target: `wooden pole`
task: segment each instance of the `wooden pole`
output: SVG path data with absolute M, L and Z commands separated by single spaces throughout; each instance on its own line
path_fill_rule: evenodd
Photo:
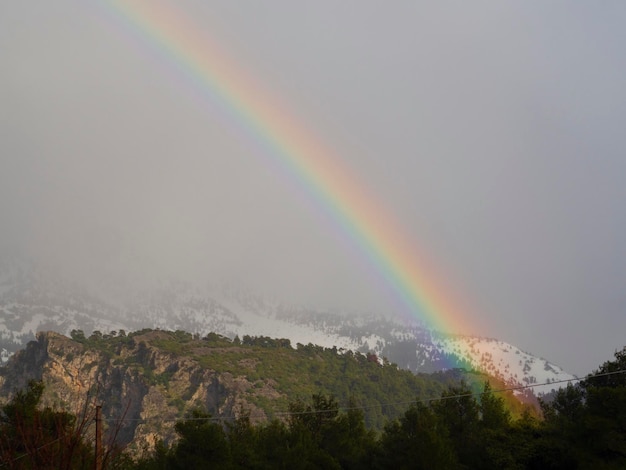
M 96 414 L 95 421 L 96 425 L 95 440 L 95 470 L 102 470 L 102 456 L 103 452 L 102 445 L 102 437 L 101 422 L 102 424 L 101 415 L 101 405 L 96 405 Z

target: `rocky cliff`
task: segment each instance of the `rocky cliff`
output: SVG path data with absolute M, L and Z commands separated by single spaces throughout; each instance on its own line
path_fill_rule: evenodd
M 243 376 L 235 376 L 229 372 L 217 372 L 210 367 L 200 365 L 197 359 L 169 352 L 155 345 L 169 342 L 176 344 L 175 332 L 149 331 L 141 334 L 102 341 L 100 347 L 92 341 L 88 345 L 53 332 L 40 333 L 0 371 L 0 396 L 9 396 L 16 390 L 24 388 L 30 379 L 43 380 L 46 385 L 44 403 L 70 410 L 81 417 L 84 409 L 99 401 L 103 407 L 103 416 L 111 433 L 117 428 L 119 441 L 123 444 L 132 443 L 139 448 L 153 445 L 157 439 L 163 438 L 167 441 L 172 438 L 175 420 L 191 407 L 199 407 L 218 417 L 232 417 L 243 411 L 249 412 L 254 419 L 261 420 L 266 417 L 265 412 L 253 403 L 255 397 L 275 397 L 280 395 L 269 382 L 257 388 Z M 210 352 L 219 355 L 219 350 Z
M 414 374 L 371 353 L 367 354 L 309 344 L 292 346 L 289 340 L 247 336 L 232 339 L 212 333 L 202 337 L 181 331 L 143 330 L 135 333 L 95 333 L 87 338 L 81 331 L 72 331 L 72 339 L 53 332 L 42 332 L 22 350 L 17 352 L 0 371 L 0 400 L 9 398 L 14 391 L 25 388 L 29 380 L 42 380 L 46 385 L 43 404 L 71 411 L 81 419 L 91 420 L 95 404 L 100 404 L 108 435 L 116 437 L 116 442 L 139 449 L 152 448 L 158 440 L 170 441 L 175 438 L 174 424 L 193 409 L 208 411 L 213 419 L 228 423 L 245 413 L 254 422 L 286 418 L 290 405 L 299 400 L 309 400 L 314 393 L 332 394 L 342 406 L 362 405 L 367 427 L 381 429 L 386 421 L 401 416 L 410 402 L 438 397 L 448 387 L 463 379 L 478 392 L 489 377 L 483 374 L 458 370 L 432 374 Z M 507 395 L 513 412 L 522 410 L 522 405 L 512 394 Z M 494 389 L 502 388 L 504 384 L 491 382 Z

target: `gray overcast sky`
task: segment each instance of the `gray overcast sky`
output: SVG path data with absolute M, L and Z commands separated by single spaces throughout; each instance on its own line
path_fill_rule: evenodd
M 260 88 L 280 97 L 294 116 L 338 154 L 376 200 L 401 222 L 407 236 L 436 262 L 451 291 L 467 302 L 468 321 L 478 333 L 503 339 L 579 374 L 587 373 L 626 344 L 626 186 L 622 181 L 626 170 L 626 4 L 622 2 L 434 2 L 318 1 L 218 2 L 190 1 L 169 2 L 210 34 Z M 283 176 L 236 127 L 156 49 L 114 15 L 106 2 L 24 0 L 0 3 L 0 243 L 3 251 L 22 251 L 60 266 L 67 272 L 99 279 L 123 274 L 136 279 L 171 276 L 203 279 L 210 275 L 239 276 L 292 298 L 320 305 L 375 310 L 394 303 L 347 241 L 312 207 L 307 194 Z

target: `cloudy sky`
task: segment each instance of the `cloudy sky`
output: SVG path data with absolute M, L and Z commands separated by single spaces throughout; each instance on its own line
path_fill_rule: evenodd
M 497 337 L 560 364 L 573 373 L 586 374 L 626 344 L 626 131 L 626 5 L 622 2 L 437 2 L 315 1 L 224 2 L 187 0 L 168 3 L 169 7 L 205 35 L 264 94 L 274 96 L 300 125 L 331 149 L 377 204 L 399 223 L 406 238 L 433 261 L 445 284 L 442 288 L 461 303 L 473 333 Z M 346 233 L 332 223 L 304 184 L 289 177 L 230 111 L 158 45 L 107 1 L 26 1 L 0 3 L 0 249 L 41 258 L 67 272 L 96 279 L 125 276 L 131 279 L 237 277 L 303 302 L 348 309 L 373 310 L 400 308 Z

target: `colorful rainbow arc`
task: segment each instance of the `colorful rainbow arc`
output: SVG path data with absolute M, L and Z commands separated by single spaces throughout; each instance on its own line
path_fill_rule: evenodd
M 283 170 L 287 170 L 314 198 L 358 247 L 408 308 L 411 317 L 442 332 L 463 329 L 464 323 L 458 309 L 453 308 L 449 299 L 433 280 L 437 278 L 435 268 L 422 256 L 418 256 L 413 246 L 383 208 L 367 194 L 338 158 L 279 105 L 280 101 L 246 78 L 251 75 L 245 73 L 217 49 L 214 41 L 174 7 L 166 7 L 161 2 L 111 0 L 105 3 L 136 32 L 140 32 L 143 40 L 153 44 L 198 87 L 220 103 L 222 107 L 233 115 L 240 126 L 269 152 Z

